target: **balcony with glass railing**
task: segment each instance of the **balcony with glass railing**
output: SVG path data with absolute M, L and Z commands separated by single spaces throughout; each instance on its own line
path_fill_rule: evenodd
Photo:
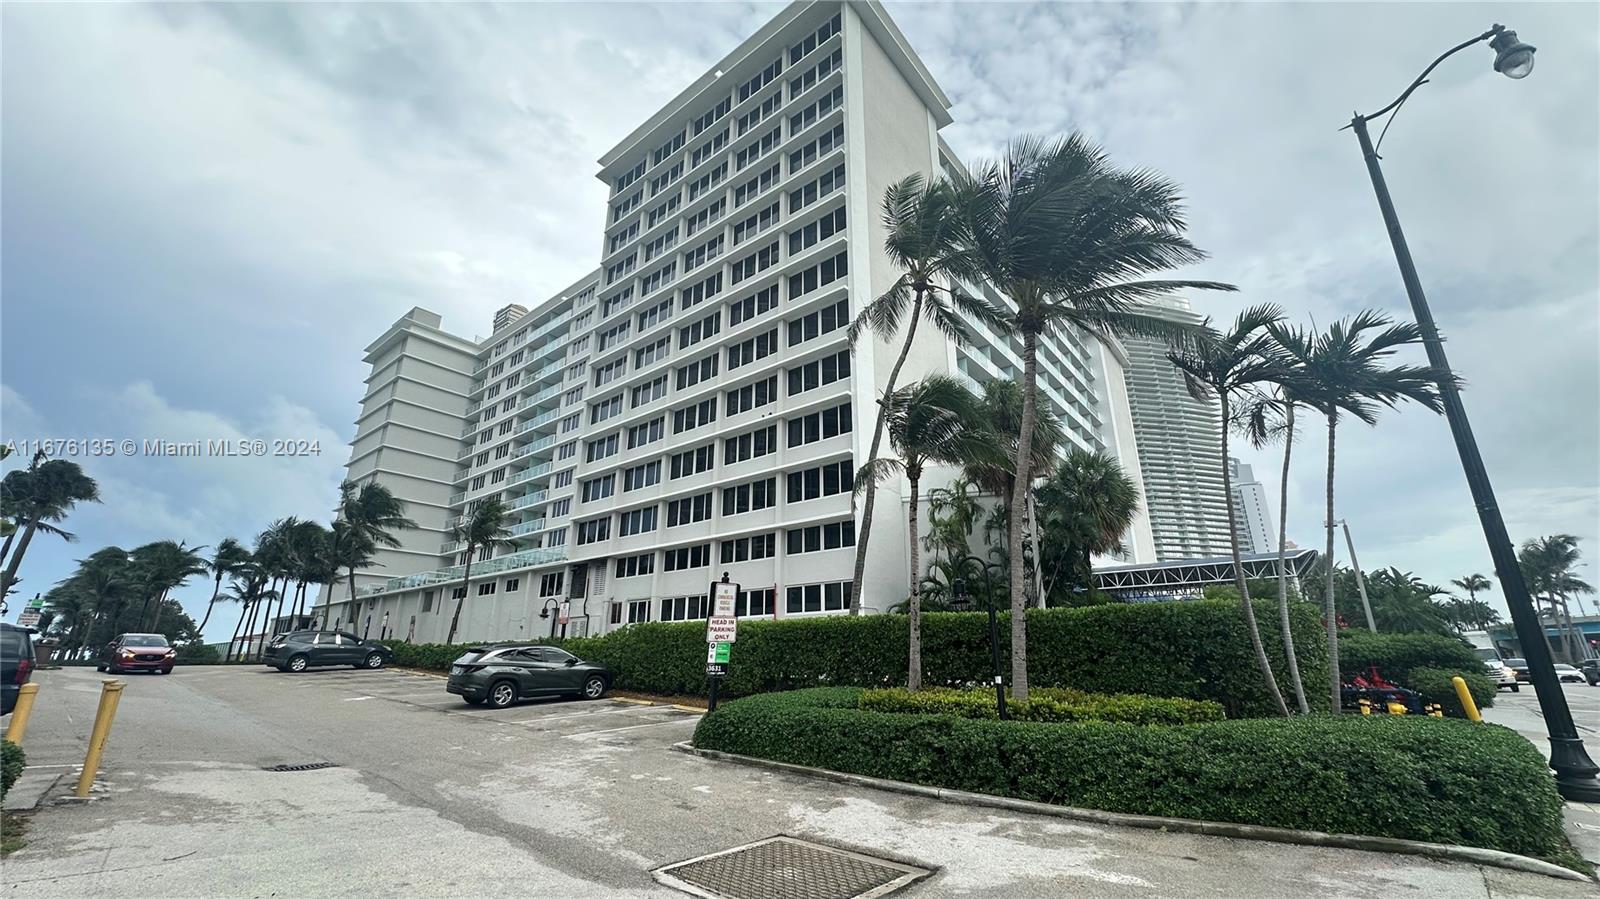
M 557 398 L 561 395 L 562 388 L 560 384 L 556 384 L 542 390 L 526 398 L 519 408 L 525 410 Z
M 545 527 L 546 519 L 542 517 L 511 526 L 507 529 L 509 534 L 514 537 L 536 533 L 540 531 Z
M 521 483 L 533 478 L 548 474 L 552 467 L 552 463 L 544 462 L 515 473 L 507 479 L 507 486 Z
M 528 420 L 519 425 L 513 433 L 519 434 L 524 433 L 540 426 L 553 423 L 559 415 L 559 409 L 553 409 Z
M 491 575 L 510 570 L 560 562 L 567 560 L 566 546 L 525 550 L 471 565 L 473 575 Z M 457 581 L 465 575 L 465 566 L 458 565 L 389 579 L 381 583 L 359 588 L 358 594 L 364 597 Z
M 547 501 L 549 494 L 549 490 L 539 490 L 520 497 L 506 505 L 507 510 L 512 511 L 530 507 Z
M 467 493 L 465 490 L 454 494 L 448 500 L 447 505 L 452 506 L 458 505 L 465 500 Z
M 535 440 L 513 452 L 510 458 L 518 459 L 552 447 L 556 441 L 556 435 L 550 435 Z

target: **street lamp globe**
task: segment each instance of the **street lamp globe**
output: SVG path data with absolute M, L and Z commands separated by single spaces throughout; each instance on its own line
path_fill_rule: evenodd
M 1496 71 L 1512 79 L 1522 79 L 1532 72 L 1534 62 L 1535 47 L 1519 41 L 1515 32 L 1510 30 L 1502 30 L 1491 40 L 1490 45 L 1496 52 L 1494 67 Z

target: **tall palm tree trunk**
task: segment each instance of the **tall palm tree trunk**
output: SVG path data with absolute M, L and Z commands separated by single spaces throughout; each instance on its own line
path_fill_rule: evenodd
M 356 597 L 356 590 L 355 571 L 352 565 L 348 570 L 349 595 L 352 606 Z
M 269 610 L 271 606 L 271 597 L 279 593 L 279 579 L 275 575 L 271 581 L 271 590 L 264 600 L 261 600 L 252 605 L 251 617 L 248 629 L 245 635 L 246 643 L 243 655 L 250 655 L 250 641 L 257 632 L 259 626 L 256 620 L 257 606 L 263 606 Z M 256 655 L 258 661 L 261 656 L 261 651 L 258 647 Z
M 240 608 L 240 614 L 238 619 L 231 639 L 224 655 L 224 661 L 229 663 L 233 659 L 238 641 L 239 634 L 244 625 L 246 614 L 250 612 L 252 604 L 247 604 Z
M 16 582 L 16 574 L 25 553 L 36 531 L 39 521 L 39 517 L 35 516 L 29 519 L 16 546 L 15 553 L 10 558 L 4 570 L 0 575 L 0 597 L 5 596 Z
M 5 559 L 9 556 L 13 542 L 16 536 L 17 529 L 13 528 L 12 532 L 6 535 L 3 544 L 0 544 L 0 563 L 3 563 Z
M 163 590 L 156 602 L 149 630 L 153 632 L 157 630 L 165 602 L 170 594 L 170 588 Z
M 906 334 L 900 353 L 891 369 L 885 386 L 878 398 L 875 426 L 866 461 L 876 459 L 885 430 L 887 409 L 884 398 L 894 391 L 898 376 L 907 359 L 920 317 L 926 289 L 918 288 L 916 293 Z M 856 552 L 852 586 L 850 616 L 859 615 L 863 604 L 862 586 L 875 505 L 876 483 L 869 483 L 865 489 L 862 520 L 856 535 Z
M 1230 546 L 1236 584 L 1241 594 L 1241 604 L 1253 653 L 1269 692 L 1280 713 L 1287 718 L 1290 714 L 1278 685 L 1269 660 L 1265 652 L 1243 568 L 1238 535 L 1237 516 L 1231 498 L 1231 473 L 1228 461 L 1230 426 L 1228 393 L 1224 390 L 1220 395 L 1222 430 L 1221 441 L 1222 445 L 1221 460 L 1224 494 L 1227 499 Z
M 1326 571 L 1324 603 L 1325 628 L 1328 642 L 1331 714 L 1340 715 L 1342 703 L 1341 676 L 1338 652 L 1338 630 L 1336 604 L 1334 593 L 1334 482 L 1335 470 L 1336 416 L 1331 411 L 1328 415 L 1328 438 L 1325 523 L 1326 539 L 1324 560 Z
M 1032 480 L 1031 471 L 1032 434 L 1036 416 L 1037 365 L 1036 360 L 1037 336 L 1031 329 L 1025 332 L 1023 351 L 1024 370 L 1022 406 L 1010 507 L 1008 511 L 1008 550 L 1010 557 L 1009 581 L 1011 612 L 1012 693 L 1016 701 L 1025 702 L 1028 698 L 1026 635 L 1026 604 L 1022 517 Z
M 908 651 L 908 691 L 920 690 L 922 677 L 921 631 L 921 597 L 918 588 L 920 577 L 919 513 L 918 498 L 920 471 L 917 466 L 908 462 L 906 469 L 910 492 L 908 527 L 910 538 L 909 644 Z
M 467 595 L 470 578 L 470 572 L 472 556 L 476 548 L 470 544 L 467 548 L 467 560 L 465 564 L 462 588 L 463 592 L 461 597 L 457 599 L 447 636 L 446 644 L 452 643 L 458 627 L 462 606 Z
M 215 584 L 213 594 L 209 602 L 204 616 L 197 629 L 197 633 L 203 631 L 211 616 L 220 591 L 221 574 L 218 574 L 215 579 Z
M 1288 577 L 1286 559 L 1288 497 L 1287 496 L 1295 417 L 1295 404 L 1291 402 L 1286 405 L 1285 420 L 1285 446 L 1280 485 L 1280 530 L 1277 554 L 1278 598 L 1280 625 L 1292 687 L 1300 714 L 1309 714 L 1310 710 L 1302 681 L 1292 632 L 1288 596 Z

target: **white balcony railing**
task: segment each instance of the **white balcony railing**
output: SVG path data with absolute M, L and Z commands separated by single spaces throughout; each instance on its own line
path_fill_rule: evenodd
M 472 564 L 472 575 L 490 575 L 509 570 L 564 561 L 567 557 L 566 547 L 531 549 Z M 465 573 L 465 567 L 459 565 L 388 579 L 382 583 L 360 588 L 358 592 L 363 597 L 461 580 Z

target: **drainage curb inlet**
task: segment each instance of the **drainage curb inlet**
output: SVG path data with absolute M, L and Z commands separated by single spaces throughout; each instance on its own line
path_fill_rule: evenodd
M 872 899 L 893 893 L 932 872 L 901 863 L 784 836 L 779 836 L 659 868 L 651 874 L 664 885 L 707 899 Z

